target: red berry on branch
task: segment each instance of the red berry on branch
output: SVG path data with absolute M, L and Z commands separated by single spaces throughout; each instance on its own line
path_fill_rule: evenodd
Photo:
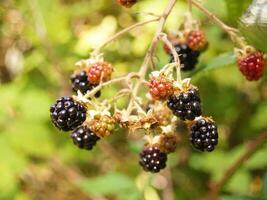
M 148 86 L 149 84 L 149 92 L 153 99 L 158 100 L 164 100 L 168 98 L 169 96 L 173 94 L 173 88 L 172 81 L 171 81 L 166 77 L 162 75 L 155 77 L 153 76 L 150 80 Z
M 137 0 L 117 0 L 118 4 L 119 4 L 127 8 L 129 8 L 133 6 L 133 5 L 137 3 Z
M 99 62 L 94 64 L 93 64 L 89 67 L 88 72 L 88 79 L 91 84 L 99 84 L 101 81 L 102 78 L 102 81 L 107 81 L 111 79 L 111 75 L 113 71 L 113 69 L 111 65 L 109 63 L 105 62 Z
M 263 75 L 265 62 L 263 56 L 264 55 L 260 52 L 256 51 L 238 59 L 239 70 L 240 70 L 242 74 L 246 77 L 247 80 L 251 81 L 255 81 L 259 80 L 262 76 Z
M 207 40 L 205 35 L 202 31 L 196 30 L 189 32 L 186 38 L 186 42 L 189 47 L 193 50 L 198 51 L 205 49 L 205 48 L 207 45 Z

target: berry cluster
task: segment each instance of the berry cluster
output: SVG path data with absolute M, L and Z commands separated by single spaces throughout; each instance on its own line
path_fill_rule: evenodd
M 50 114 L 52 123 L 60 130 L 65 131 L 73 131 L 71 135 L 72 140 L 75 145 L 82 149 L 91 150 L 100 138 L 111 134 L 114 127 L 114 120 L 106 114 L 93 113 L 92 115 L 87 116 L 88 112 L 86 103 L 79 99 L 77 95 L 73 97 L 60 97 L 50 108 Z M 85 95 L 99 84 L 102 82 L 110 80 L 111 74 L 113 70 L 110 64 L 102 61 L 89 60 L 88 62 L 82 61 L 82 65 L 79 65 L 81 69 L 70 77 L 71 82 L 73 91 L 76 92 L 80 91 L 84 95 Z M 100 90 L 95 93 L 95 97 L 100 97 Z M 92 98 L 88 98 L 89 100 Z
M 152 76 L 148 85 L 150 95 L 154 101 L 160 101 L 158 102 L 166 101 L 167 107 L 171 110 L 174 115 L 187 123 L 190 128 L 191 132 L 189 139 L 194 147 L 199 150 L 204 151 L 213 151 L 215 146 L 218 142 L 218 138 L 217 129 L 215 123 L 211 119 L 202 117 L 201 101 L 198 88 L 192 85 L 188 82 L 183 82 L 180 84 L 174 81 L 171 81 L 171 78 L 161 72 L 155 72 L 151 73 L 159 76 Z M 158 147 L 162 153 L 170 153 L 175 149 L 177 142 L 174 135 L 167 135 L 163 132 L 159 137 L 159 138 L 155 144 L 153 142 L 153 145 Z M 159 115 L 165 112 L 158 110 Z M 144 151 L 141 156 L 144 156 L 144 152 L 148 151 Z M 161 84 L 166 82 L 169 84 Z M 191 128 L 192 123 L 197 125 L 193 125 Z M 151 169 L 147 167 L 146 170 Z

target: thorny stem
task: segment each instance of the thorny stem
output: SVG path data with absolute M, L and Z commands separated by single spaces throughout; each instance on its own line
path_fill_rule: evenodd
M 152 59 L 154 51 L 159 40 L 159 36 L 163 30 L 165 23 L 167 19 L 177 0 L 170 0 L 168 4 L 160 18 L 159 21 L 156 32 L 155 33 L 150 46 L 145 57 L 142 65 L 138 73 L 140 77 L 140 78 L 137 82 L 134 87 L 132 96 L 135 97 L 137 94 L 139 90 L 143 80 L 145 79 L 146 71 L 147 73 L 149 63 Z M 133 97 L 130 101 L 130 102 L 127 109 L 127 114 L 130 115 L 131 111 L 132 113 L 134 100 Z
M 222 21 L 214 14 L 204 7 L 196 0 L 191 0 L 191 3 L 204 13 L 206 15 L 210 18 L 209 19 L 213 21 L 218 25 L 226 32 L 228 33 L 232 41 L 237 44 L 243 49 L 244 49 L 246 45 L 243 39 L 238 34 L 239 31 L 236 29 L 227 25 Z
M 147 20 L 145 21 L 136 23 L 120 31 L 111 37 L 109 38 L 105 41 L 98 47 L 92 52 L 92 56 L 97 56 L 101 50 L 103 48 L 111 42 L 115 40 L 117 38 L 133 29 L 137 27 L 142 26 L 149 23 L 157 21 L 161 18 L 157 17 L 156 18 Z
M 218 197 L 220 191 L 223 187 L 231 178 L 238 169 L 250 158 L 267 139 L 267 132 L 263 132 L 263 133 L 253 140 L 252 140 L 248 143 L 244 152 L 239 158 L 238 160 L 237 160 L 225 171 L 223 176 L 221 180 L 214 184 L 213 185 L 210 192 L 208 194 L 204 199 L 207 200 L 216 200 Z

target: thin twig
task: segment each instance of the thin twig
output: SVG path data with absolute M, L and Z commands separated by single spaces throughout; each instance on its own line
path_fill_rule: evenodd
M 119 77 L 117 78 L 111 79 L 110 81 L 104 82 L 100 84 L 92 90 L 85 95 L 84 97 L 87 98 L 93 97 L 96 93 L 104 87 L 110 85 L 121 82 L 125 82 L 126 80 L 126 82 L 131 79 L 134 78 L 139 78 L 139 75 L 135 73 L 129 73 L 128 75 Z
M 237 160 L 225 171 L 223 176 L 221 180 L 214 184 L 212 186 L 211 190 L 208 194 L 204 199 L 207 200 L 214 200 L 218 198 L 218 195 L 220 191 L 223 187 L 231 178 L 240 167 L 255 153 L 258 149 L 267 139 L 267 132 L 263 132 L 263 133 L 253 140 L 250 141 L 247 145 L 245 149 L 243 154 L 240 156 L 238 160 Z
M 199 9 L 205 14 L 213 21 L 228 33 L 230 32 L 234 32 L 237 33 L 238 31 L 238 30 L 234 28 L 227 25 L 222 21 L 214 14 L 204 7 L 199 2 L 195 0 L 193 0 L 191 1 L 193 5 L 197 7 Z

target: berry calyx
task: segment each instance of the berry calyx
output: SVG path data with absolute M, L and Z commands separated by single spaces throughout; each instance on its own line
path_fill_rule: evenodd
M 56 103 L 51 106 L 50 109 L 50 116 L 53 124 L 59 129 L 65 131 L 69 131 L 74 129 L 80 125 L 85 121 L 86 117 L 86 107 L 81 104 L 80 103 L 75 101 L 72 97 L 61 97 L 57 99 Z
M 115 129 L 115 120 L 111 117 L 107 115 L 95 115 L 93 119 L 88 122 L 88 123 L 90 130 L 94 132 L 98 137 L 103 137 L 111 135 L 113 130 Z
M 154 173 L 156 173 L 165 168 L 166 166 L 167 157 L 166 153 L 161 152 L 158 146 L 146 146 L 140 154 L 140 158 L 139 163 L 144 170 L 147 171 Z
M 199 30 L 192 30 L 194 31 L 190 31 L 187 35 L 186 38 L 186 42 L 187 44 L 192 50 L 197 51 L 201 51 L 205 49 L 207 45 L 207 40 L 205 35 L 204 32 L 203 32 Z
M 77 92 L 79 90 L 82 94 L 86 94 L 87 92 L 92 90 L 93 88 L 97 86 L 92 84 L 88 81 L 88 77 L 86 71 L 82 71 L 78 73 L 73 73 L 75 74 L 71 75 L 70 79 L 72 83 L 72 87 L 73 91 Z M 99 90 L 95 95 L 95 97 L 99 97 L 101 94 L 101 92 Z
M 86 126 L 80 126 L 72 132 L 71 137 L 73 141 L 73 143 L 77 146 L 82 149 L 90 150 L 95 146 L 97 142 L 100 138 L 95 134 Z
M 186 44 L 180 43 L 182 44 L 177 44 L 175 45 L 175 49 L 179 57 L 181 66 L 181 70 L 186 71 L 193 70 L 198 62 L 198 58 L 200 54 L 200 52 L 199 51 L 195 51 L 193 50 Z M 175 61 L 174 60 L 173 55 L 171 55 L 171 62 Z
M 242 74 L 246 77 L 247 80 L 251 81 L 255 81 L 259 80 L 262 76 L 263 75 L 265 62 L 262 53 L 258 51 L 254 52 L 253 52 L 239 58 L 238 59 L 239 70 L 240 70 Z
M 174 152 L 176 149 L 178 141 L 177 135 L 173 134 L 161 134 L 159 137 L 159 139 L 157 145 L 161 151 L 168 154 Z
M 117 0 L 118 4 L 119 4 L 127 8 L 129 8 L 133 6 L 133 5 L 137 3 L 137 0 Z
M 206 151 L 210 152 L 214 150 L 216 145 L 218 144 L 218 135 L 217 126 L 216 126 L 214 121 L 208 118 L 201 118 L 197 120 L 196 120 L 190 129 L 190 135 L 189 139 L 192 145 L 197 149 L 201 151 Z
M 173 93 L 173 88 L 172 81 L 170 81 L 167 77 L 163 75 L 160 75 L 156 77 L 155 76 L 151 77 L 148 85 L 149 87 L 149 92 L 153 99 L 158 100 L 164 100 Z
M 98 62 L 89 66 L 88 73 L 87 71 L 88 77 L 88 81 L 92 84 L 99 84 L 101 82 L 101 78 L 103 82 L 107 81 L 111 79 L 111 75 L 113 71 L 113 70 L 112 66 L 109 63 L 105 62 Z
M 197 88 L 192 88 L 190 89 L 182 92 L 178 92 L 178 94 L 175 94 L 175 93 L 168 98 L 167 105 L 173 113 L 175 115 L 181 119 L 182 120 L 194 120 L 194 119 L 202 114 L 201 107 L 199 92 Z

